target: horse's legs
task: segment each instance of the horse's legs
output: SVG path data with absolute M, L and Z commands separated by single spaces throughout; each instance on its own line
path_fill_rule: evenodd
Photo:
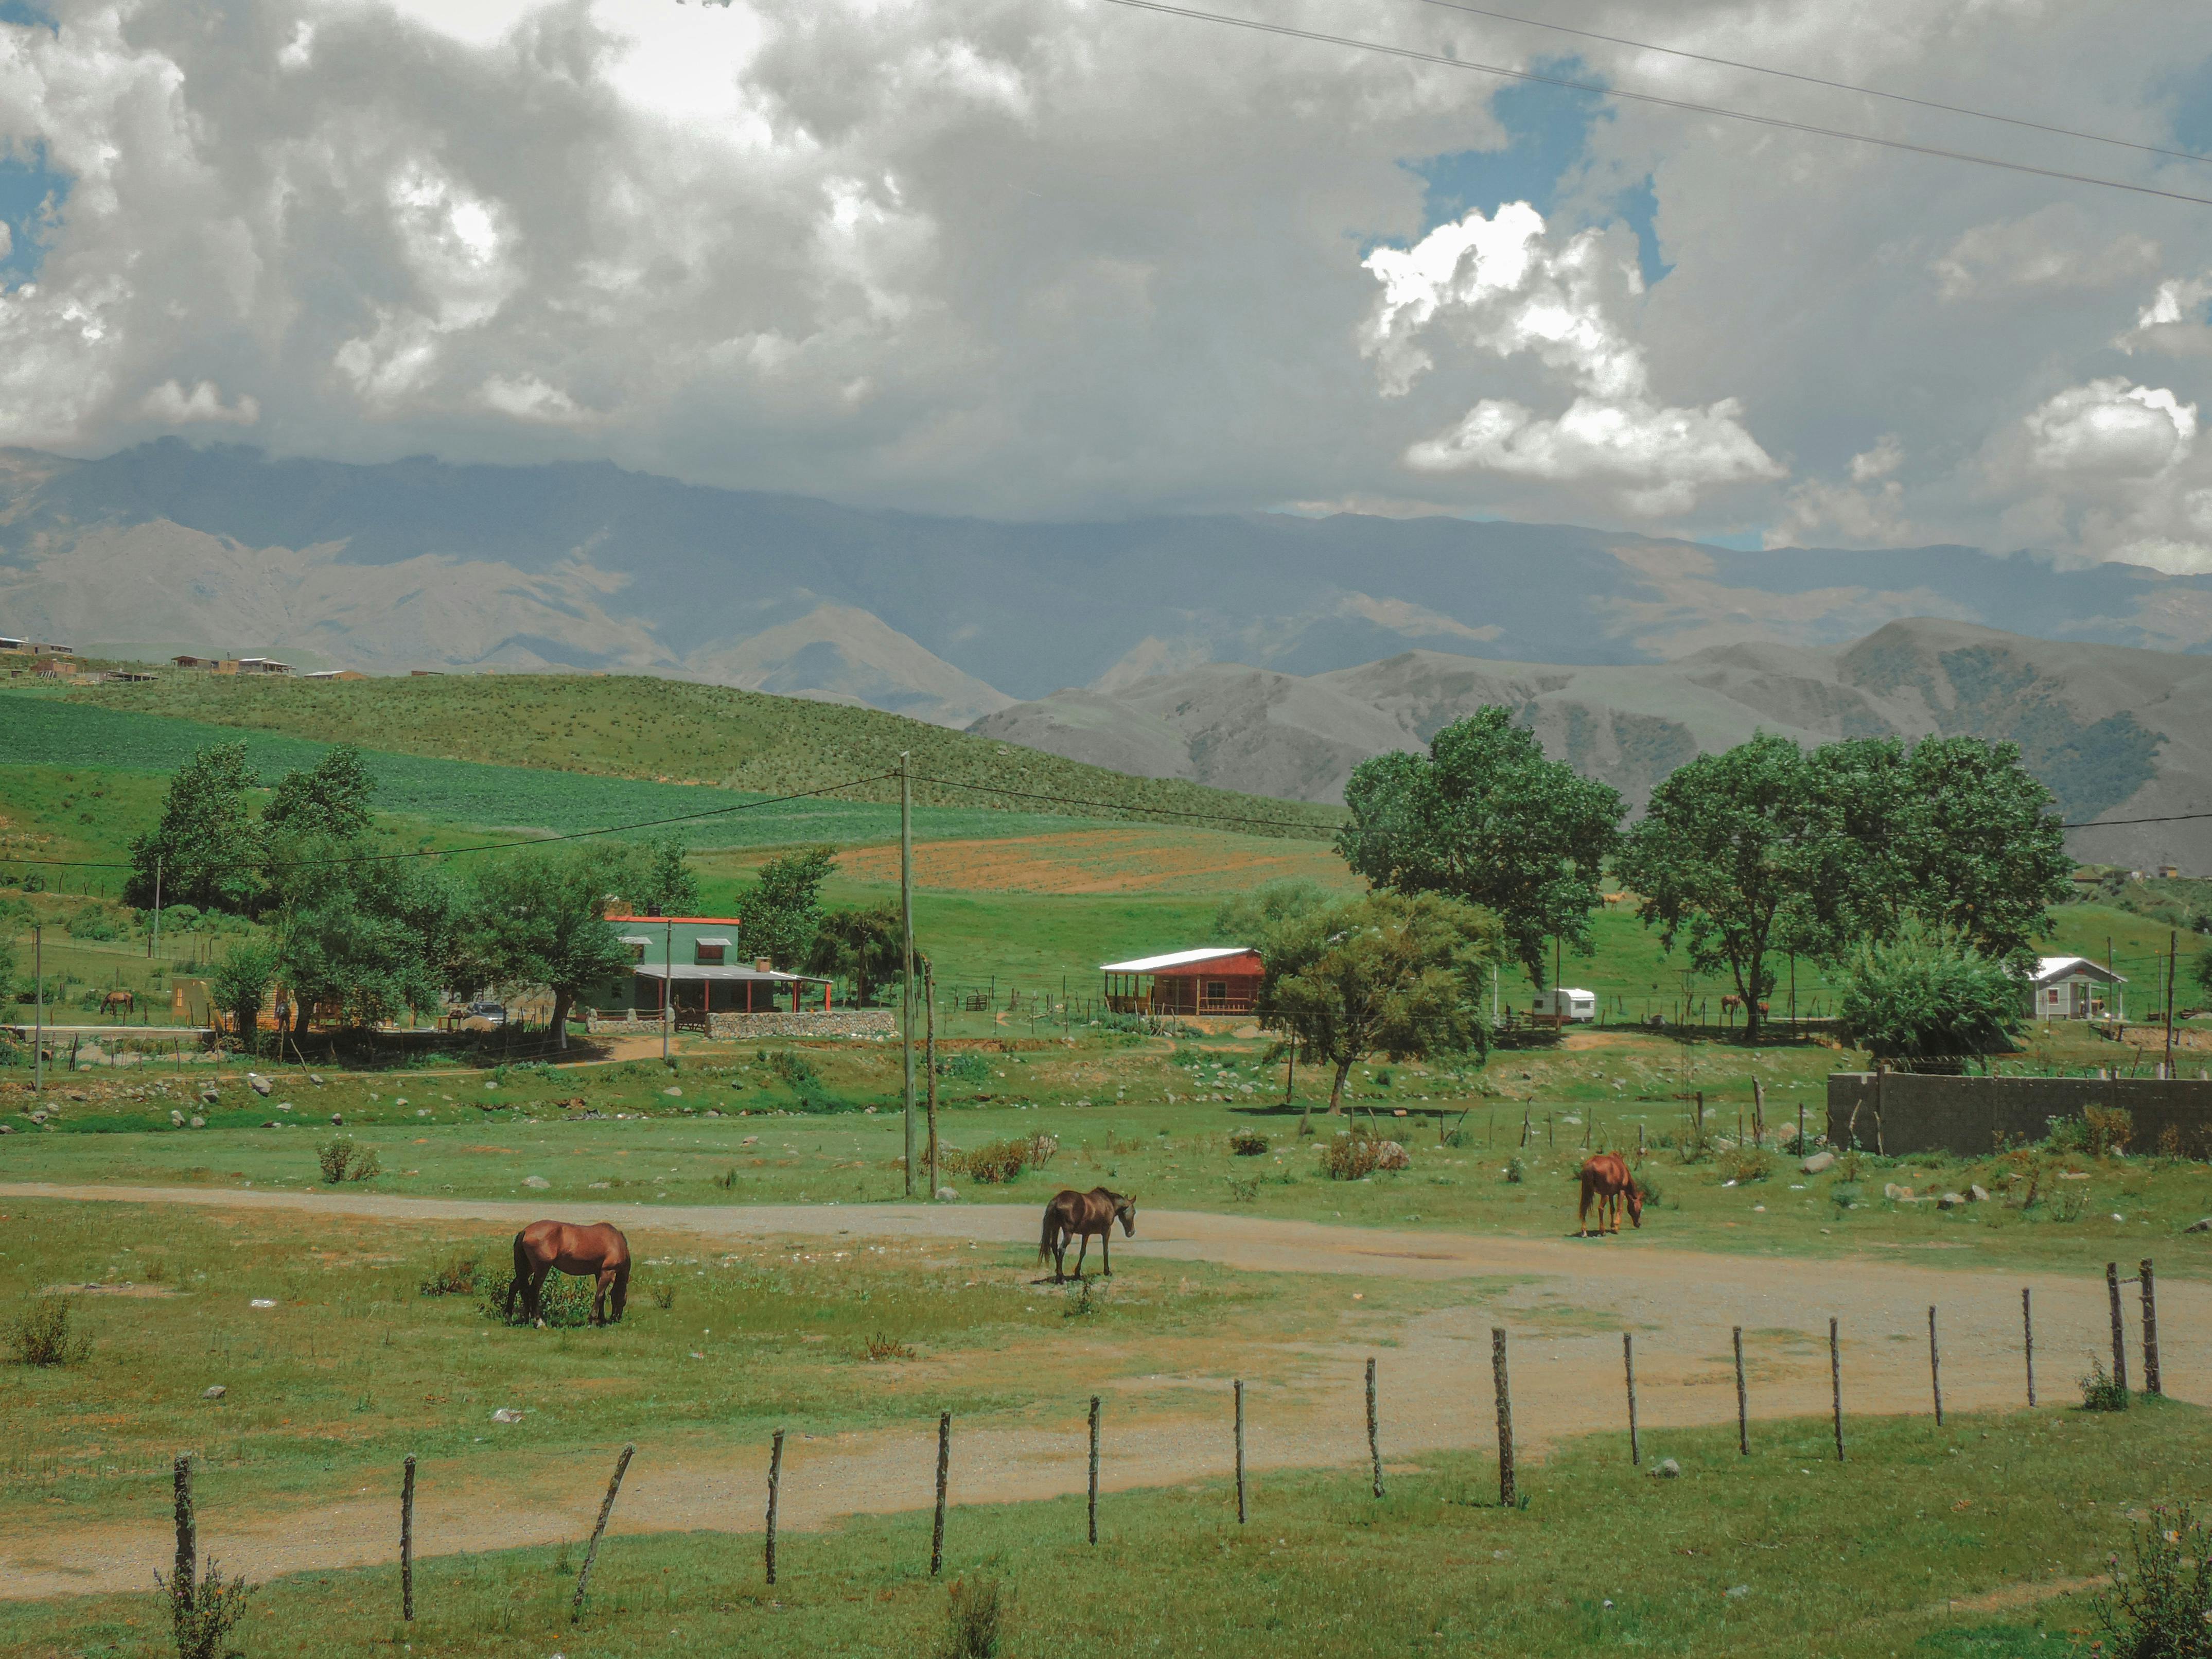
M 606 1316 L 606 1302 L 614 1283 L 614 1270 L 604 1267 L 597 1273 L 593 1308 L 593 1319 L 595 1323 L 603 1326 L 608 1322 Z
M 1110 1218 L 1107 1227 L 1102 1234 L 1102 1255 L 1103 1277 L 1111 1277 L 1110 1252 L 1111 1223 Z
M 1578 1208 L 1578 1237 L 1589 1237 L 1588 1218 L 1591 1202 L 1592 1188 L 1586 1181 L 1583 1187 Z M 1601 1228 L 1603 1223 L 1603 1206 L 1601 1200 L 1600 1212 Z
M 533 1326 L 543 1319 L 542 1297 L 544 1283 L 552 1269 L 550 1263 L 533 1264 L 527 1284 L 525 1297 L 526 1319 Z
M 1078 1236 L 1079 1240 L 1079 1260 L 1076 1277 L 1079 1283 L 1083 1277 L 1084 1262 L 1087 1255 L 1088 1233 L 1083 1233 Z

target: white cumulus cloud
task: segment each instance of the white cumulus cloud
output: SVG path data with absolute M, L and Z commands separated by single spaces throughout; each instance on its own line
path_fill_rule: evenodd
M 226 406 L 218 386 L 211 380 L 201 380 L 186 393 L 180 381 L 173 379 L 151 390 L 140 403 L 140 412 L 149 418 L 167 425 L 208 422 L 252 425 L 259 420 L 260 410 L 257 398 L 243 393 L 234 403 Z
M 2026 417 L 2034 465 L 2050 471 L 2074 471 L 2139 477 L 2157 473 L 2187 458 L 2193 446 L 2197 427 L 2196 404 L 2183 404 L 2171 390 L 2130 385 L 2124 379 L 2108 377 L 2059 392 Z

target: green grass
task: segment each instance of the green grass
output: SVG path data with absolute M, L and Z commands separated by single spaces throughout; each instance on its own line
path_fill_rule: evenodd
M 2040 1659 L 2089 1650 L 2094 1589 L 2043 1600 L 2053 1588 L 2096 1578 L 2145 1507 L 2201 1488 L 2212 1437 L 2201 1410 L 2170 1404 L 2098 1418 L 2070 1410 L 1853 1423 L 1850 1462 L 1834 1463 L 1822 1421 L 1763 1425 L 1747 1460 L 1723 1430 L 1652 1434 L 1645 1457 L 1677 1457 L 1680 1479 L 1650 1480 L 1628 1468 L 1618 1436 L 1577 1441 L 1521 1470 L 1526 1507 L 1500 1508 L 1491 1461 L 1472 1454 L 1426 1455 L 1375 1501 L 1354 1471 L 1263 1474 L 1240 1527 L 1224 1481 L 1211 1477 L 1174 1489 L 1103 1495 L 1097 1547 L 1085 1546 L 1081 1500 L 955 1507 L 947 1516 L 945 1580 L 999 1578 L 1012 1594 L 1008 1656 L 1088 1652 L 1285 1656 L 1579 1656 L 1614 1650 L 1680 1656 L 1911 1656 L 1913 1659 Z M 781 1538 L 776 1587 L 763 1584 L 757 1537 L 613 1535 L 600 1553 L 581 1626 L 568 1621 L 580 1544 L 425 1561 L 417 1571 L 418 1621 L 402 1628 L 393 1568 L 298 1574 L 265 1587 L 241 1631 L 248 1651 L 330 1656 L 410 1650 L 442 1656 L 933 1653 L 946 1626 L 947 1588 L 927 1577 L 931 1518 L 926 1510 Z M 0 1642 L 17 1652 L 137 1650 L 162 1612 L 152 1594 L 0 1605 Z M 199 1486 L 204 1525 L 222 1514 L 231 1477 L 216 1470 Z M 140 1507 L 158 1525 L 166 1494 L 149 1481 Z M 1079 1456 L 1080 1425 L 1068 1425 L 1069 1462 Z
M 1237 794 L 1172 780 L 1145 780 L 878 711 L 646 676 L 441 676 L 326 684 L 165 672 L 156 682 L 71 690 L 73 702 L 440 758 L 634 780 L 692 781 L 769 795 L 811 789 L 895 769 L 906 752 L 915 772 L 936 780 L 1101 799 L 1124 807 L 1238 814 L 1320 826 L 1341 820 L 1341 810 Z M 993 799 L 958 787 L 916 783 L 916 801 L 974 811 Z M 895 803 L 898 787 L 894 781 L 850 792 L 853 799 Z M 1020 801 L 999 800 L 1001 811 L 1026 811 Z

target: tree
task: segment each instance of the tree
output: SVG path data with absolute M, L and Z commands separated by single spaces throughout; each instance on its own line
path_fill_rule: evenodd
M 1496 920 L 1475 908 L 1436 895 L 1379 894 L 1312 915 L 1277 937 L 1277 972 L 1265 988 L 1261 1018 L 1290 1036 L 1310 1063 L 1322 1061 L 1334 1066 L 1328 1110 L 1338 1113 L 1348 1071 L 1364 1056 L 1380 1050 L 1394 1060 L 1487 1047 L 1481 1000 L 1486 974 L 1501 953 L 1503 931 Z
M 1214 937 L 1218 942 L 1244 945 L 1265 952 L 1264 943 L 1285 928 L 1339 902 L 1340 896 L 1311 880 L 1284 878 L 1226 899 L 1218 907 L 1213 924 Z
M 822 923 L 819 889 L 837 864 L 834 848 L 824 846 L 785 854 L 763 866 L 739 902 L 743 949 L 748 957 L 796 965 L 809 960 Z
M 246 939 L 234 945 L 216 967 L 210 977 L 210 994 L 215 1004 L 234 1019 L 240 1040 L 258 1047 L 258 1023 L 261 1009 L 268 997 L 276 969 L 275 948 L 263 940 Z
M 1761 733 L 1723 754 L 1702 754 L 1671 775 L 1653 793 L 1645 818 L 1629 833 L 1617 863 L 1617 874 L 1642 898 L 1638 912 L 1647 925 L 1657 925 L 1667 950 L 1684 940 L 1692 966 L 1705 973 L 1728 969 L 1746 1008 L 1745 1036 L 1755 1039 L 1762 1022 L 1759 1006 L 1777 982 L 1771 960 L 1780 949 L 1799 948 L 1824 936 L 1819 920 L 1837 909 L 1834 884 L 1850 862 L 1803 750 L 1790 738 Z
M 1352 869 L 1378 888 L 1407 893 L 1436 892 L 1486 908 L 1498 920 L 1508 947 L 1540 987 L 1546 981 L 1545 942 L 1556 939 L 1584 957 L 1592 953 L 1589 916 L 1602 902 L 1599 884 L 1605 860 L 1616 847 L 1624 805 L 1618 792 L 1547 758 L 1533 732 L 1514 724 L 1510 710 L 1492 705 L 1443 729 L 1431 741 L 1428 756 L 1397 753 L 1371 758 L 1355 769 L 1345 792 L 1352 822 L 1338 836 L 1337 848 Z
M 1984 954 L 2019 965 L 2033 954 L 2033 945 L 2051 927 L 2051 908 L 2069 896 L 2073 866 L 2051 793 L 2021 765 L 2019 745 L 1968 737 L 1929 737 L 1912 745 L 1905 767 L 1906 794 L 1896 823 L 1883 837 L 1898 871 L 1896 914 L 1911 911 L 1956 930 Z
M 896 981 L 903 967 L 903 923 L 898 906 L 888 902 L 870 908 L 834 911 L 823 915 L 805 971 L 848 980 L 859 1003 L 869 1003 L 878 987 Z
M 295 1032 L 304 1028 L 311 1008 L 331 1004 L 350 1025 L 367 1026 L 394 1017 L 402 1008 L 428 1012 L 439 1007 L 465 969 L 467 943 L 460 899 L 441 871 L 398 860 L 312 866 L 316 880 L 301 883 L 278 920 L 277 970 L 291 995 Z M 289 845 L 295 850 L 350 844 L 306 837 Z
M 1883 1060 L 1923 1061 L 2005 1051 L 2024 1023 L 2025 983 L 2003 961 L 1978 950 L 1962 930 L 1908 917 L 1890 940 L 1867 943 L 1855 955 L 1838 1011 L 1845 1039 Z
M 683 844 L 672 836 L 654 844 L 647 858 L 638 892 L 648 915 L 664 916 L 696 915 L 701 914 L 704 902 L 697 878 L 688 864 Z
M 133 872 L 125 886 L 125 902 L 143 908 L 154 904 L 158 862 L 162 902 L 188 902 L 201 908 L 246 914 L 261 894 L 261 836 L 247 797 L 256 782 L 242 742 L 212 745 L 199 750 L 173 775 L 157 829 L 133 838 L 129 849 Z
M 568 1013 L 577 995 L 590 987 L 625 976 L 632 967 L 629 952 L 605 915 L 609 866 L 605 849 L 585 848 L 526 853 L 489 866 L 479 872 L 470 908 L 466 959 L 486 981 L 507 988 L 544 988 L 554 996 L 552 1019 L 557 1048 L 566 1048 Z
M 355 746 L 342 744 L 330 750 L 311 769 L 289 771 L 280 781 L 261 819 L 267 836 L 316 835 L 349 841 L 366 835 L 372 823 L 371 805 L 375 786 Z

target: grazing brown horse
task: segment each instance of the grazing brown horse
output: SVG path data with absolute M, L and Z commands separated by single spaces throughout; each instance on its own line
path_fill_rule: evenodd
M 126 1015 L 134 1011 L 135 999 L 132 992 L 124 989 L 114 989 L 102 994 L 100 1011 L 103 1014 L 116 1007 L 120 1007 Z
M 517 1291 L 522 1295 L 526 1321 L 535 1325 L 542 1315 L 540 1296 L 545 1277 L 551 1271 L 597 1279 L 592 1322 L 603 1325 L 611 1322 L 607 1304 L 611 1293 L 611 1320 L 619 1321 L 623 1313 L 631 1257 L 624 1234 L 610 1224 L 575 1224 L 544 1219 L 532 1224 L 514 1237 L 514 1273 L 504 1314 L 511 1319 Z
M 1597 1200 L 1600 1232 L 1618 1233 L 1620 1209 L 1624 1200 L 1633 1224 L 1640 1230 L 1644 1195 L 1624 1158 L 1618 1153 L 1597 1153 L 1586 1160 L 1580 1172 L 1579 1237 L 1589 1237 L 1588 1218 L 1593 1199 Z
M 1054 1283 L 1065 1281 L 1064 1247 L 1070 1237 L 1080 1238 L 1077 1277 L 1080 1281 L 1090 1236 L 1101 1237 L 1104 1274 L 1110 1277 L 1110 1234 L 1113 1223 L 1119 1218 L 1127 1237 L 1133 1237 L 1136 1208 L 1133 1200 L 1100 1187 L 1086 1194 L 1064 1188 L 1045 1206 L 1039 1255 L 1041 1265 L 1048 1255 L 1054 1262 Z

